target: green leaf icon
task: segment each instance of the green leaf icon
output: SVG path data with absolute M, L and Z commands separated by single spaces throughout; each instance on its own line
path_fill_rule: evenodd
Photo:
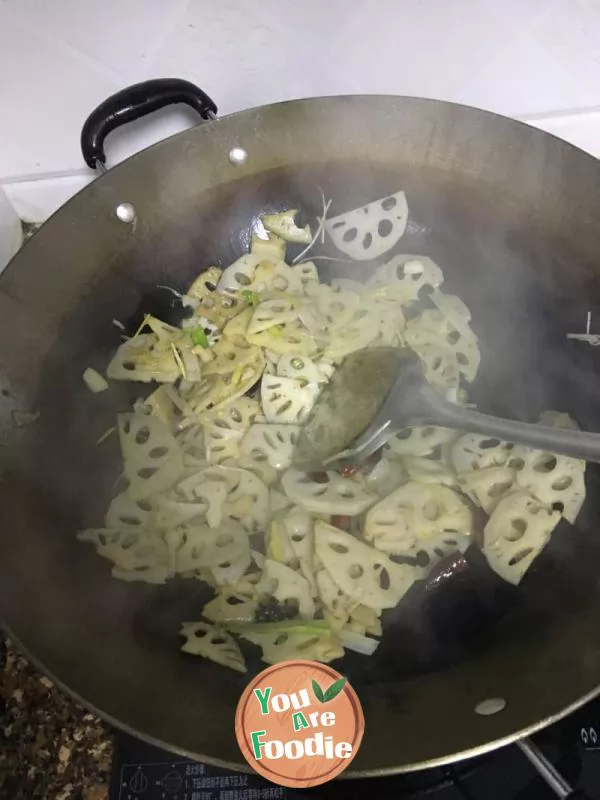
M 313 679 L 312 682 L 312 686 L 313 692 L 318 701 L 322 703 L 325 702 L 324 694 L 320 686 L 317 681 Z
M 334 682 L 325 692 L 322 702 L 328 702 L 334 699 L 343 689 L 347 681 L 344 677 Z

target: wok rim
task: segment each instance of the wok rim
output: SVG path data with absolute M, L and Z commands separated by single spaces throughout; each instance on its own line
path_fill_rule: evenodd
M 597 166 L 598 160 L 581 148 L 531 124 L 496 112 L 450 101 L 417 96 L 388 94 L 348 94 L 318 96 L 285 100 L 240 110 L 191 127 L 156 142 L 130 155 L 101 174 L 90 170 L 91 181 L 54 212 L 40 227 L 45 227 L 57 213 L 65 211 L 99 180 L 105 180 L 114 171 L 140 156 L 149 157 L 149 151 L 188 136 L 193 136 L 196 129 L 204 129 L 207 124 L 206 135 L 217 129 L 219 123 L 245 115 L 249 116 L 279 107 L 293 105 L 298 107 L 315 103 L 362 101 L 375 103 L 389 101 L 415 101 L 428 107 L 439 106 L 462 109 L 470 115 L 493 120 L 500 119 L 516 128 L 524 128 L 538 138 L 548 137 L 558 143 L 564 152 L 575 152 L 580 159 L 585 156 Z M 558 711 L 508 735 L 462 751 L 421 761 L 396 766 L 358 770 L 349 769 L 340 777 L 347 780 L 393 776 L 454 763 L 486 754 L 537 732 L 563 719 L 592 700 L 600 694 L 600 680 L 593 689 Z M 254 773 L 249 765 L 207 756 L 172 745 L 139 731 L 98 708 L 71 689 L 59 679 L 38 660 L 4 622 L 3 628 L 9 638 L 32 665 L 81 706 L 88 709 L 114 728 L 121 730 L 151 745 L 165 749 L 177 755 L 214 766 L 244 773 Z M 28 245 L 26 241 L 8 263 L 7 268 L 12 264 L 14 258 Z M 233 174 L 222 183 L 230 183 L 236 179 Z
M 443 756 L 416 763 L 410 763 L 397 767 L 386 767 L 374 769 L 354 770 L 350 767 L 335 780 L 375 779 L 413 773 L 424 770 L 449 765 L 488 754 L 526 738 L 562 720 L 600 695 L 600 683 L 596 688 L 560 711 L 514 733 L 447 756 Z M 94 714 L 113 728 L 121 731 L 147 744 L 196 762 L 241 773 L 256 774 L 247 763 L 219 759 L 169 744 L 160 739 L 144 733 L 98 708 L 69 687 L 42 664 L 3 622 L 2 629 L 5 635 L 40 673 L 50 679 L 56 687 L 81 706 Z

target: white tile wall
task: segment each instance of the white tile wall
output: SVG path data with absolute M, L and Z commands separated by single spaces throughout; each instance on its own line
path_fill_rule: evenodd
M 528 120 L 600 156 L 600 3 L 589 0 L 443 0 L 139 0 L 108 2 L 101 0 L 0 0 L 0 181 L 21 213 L 33 222 L 44 218 L 91 177 L 79 154 L 80 125 L 94 105 L 124 85 L 150 77 L 180 76 L 198 83 L 213 96 L 223 113 L 283 99 L 322 94 L 389 92 L 437 97 L 474 105 Z M 115 163 L 138 149 L 193 124 L 194 114 L 178 106 L 112 135 L 107 146 L 109 161 Z

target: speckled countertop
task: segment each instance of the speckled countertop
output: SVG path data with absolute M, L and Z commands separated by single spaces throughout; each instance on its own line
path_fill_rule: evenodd
M 96 716 L 77 704 L 27 661 L 25 657 L 0 633 L 0 799 L 5 800 L 107 800 L 112 752 L 112 733 Z
M 31 665 L 0 631 L 0 800 L 107 800 L 113 744 L 112 733 L 98 718 L 76 703 Z M 23 224 L 23 237 L 25 242 L 39 226 Z

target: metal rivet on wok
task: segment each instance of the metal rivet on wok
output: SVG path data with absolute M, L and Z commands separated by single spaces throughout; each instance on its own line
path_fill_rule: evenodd
M 475 713 L 482 716 L 491 716 L 497 714 L 505 708 L 507 704 L 506 700 L 502 698 L 489 698 L 478 703 L 475 707 Z
M 247 161 L 248 155 L 247 151 L 240 147 L 233 147 L 229 152 L 229 160 L 232 165 L 237 166 L 241 166 Z
M 115 212 L 118 219 L 123 222 L 127 223 L 131 223 L 135 220 L 136 216 L 136 211 L 134 206 L 131 203 L 125 202 L 118 205 Z

